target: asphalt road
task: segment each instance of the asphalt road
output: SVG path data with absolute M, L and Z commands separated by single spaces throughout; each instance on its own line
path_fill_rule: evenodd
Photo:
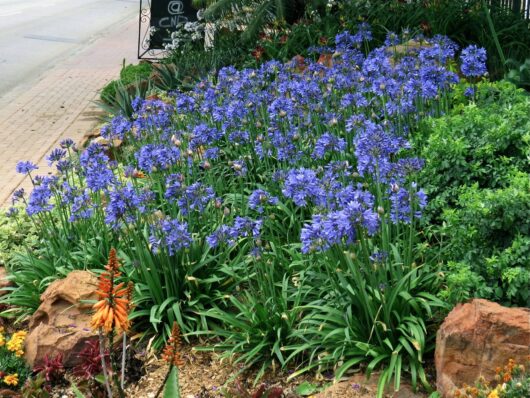
M 56 65 L 74 55 L 117 25 L 133 18 L 138 12 L 139 0 L 0 0 L 0 98 L 10 90 L 37 78 Z

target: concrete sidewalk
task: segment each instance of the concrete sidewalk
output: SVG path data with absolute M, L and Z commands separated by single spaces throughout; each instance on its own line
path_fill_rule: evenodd
M 135 18 L 113 29 L 78 53 L 71 56 L 43 74 L 40 78 L 28 85 L 20 86 L 9 92 L 0 99 L 0 207 L 9 205 L 12 192 L 22 186 L 28 193 L 31 189 L 31 185 L 27 179 L 15 171 L 16 163 L 20 160 L 30 160 L 39 166 L 38 174 L 45 174 L 52 171 L 47 165 L 45 157 L 64 138 L 71 138 L 77 142 L 81 141 L 84 135 L 94 128 L 103 114 L 93 102 L 99 98 L 99 91 L 108 81 L 118 78 L 124 57 L 127 63 L 137 63 L 136 55 L 138 20 Z

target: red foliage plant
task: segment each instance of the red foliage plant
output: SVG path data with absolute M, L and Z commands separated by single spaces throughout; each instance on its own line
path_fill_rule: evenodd
M 63 378 L 64 374 L 63 355 L 61 352 L 54 357 L 51 357 L 47 354 L 46 354 L 42 363 L 34 367 L 33 371 L 37 374 L 42 373 L 46 381 L 47 382 L 52 384 L 60 382 Z
M 73 369 L 73 373 L 77 376 L 86 379 L 90 379 L 97 375 L 102 373 L 102 362 L 101 357 L 99 340 L 88 340 L 84 349 L 77 356 L 81 359 L 81 363 Z M 106 363 L 109 361 L 109 353 L 106 349 L 104 353 Z

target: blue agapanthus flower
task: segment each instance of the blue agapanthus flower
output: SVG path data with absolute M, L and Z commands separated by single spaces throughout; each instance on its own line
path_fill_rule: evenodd
M 231 236 L 244 237 L 251 237 L 255 239 L 259 238 L 263 221 L 261 220 L 254 220 L 248 217 L 242 217 L 238 216 L 235 220 L 231 232 Z
M 330 243 L 327 238 L 326 234 L 324 230 L 323 221 L 323 215 L 313 215 L 311 222 L 304 225 L 301 231 L 301 237 L 300 237 L 302 245 L 301 249 L 302 253 L 306 254 L 316 252 L 321 252 L 326 250 L 330 248 Z
M 26 211 L 29 216 L 32 216 L 44 212 L 51 211 L 53 208 L 51 201 L 53 195 L 52 188 L 57 182 L 57 178 L 55 177 L 46 176 L 41 178 L 35 179 L 35 185 L 32 191 L 29 196 Z
M 254 220 L 248 217 L 237 216 L 234 222 L 233 226 L 221 225 L 219 228 L 206 238 L 207 243 L 214 248 L 222 244 L 227 244 L 231 246 L 235 245 L 236 241 L 241 238 L 251 238 L 255 241 L 260 238 L 261 230 L 263 224 L 263 220 Z
M 409 147 L 408 141 L 388 131 L 382 126 L 370 121 L 365 121 L 364 126 L 360 129 L 358 134 L 355 139 L 355 153 L 358 163 L 358 171 L 362 176 L 371 175 L 380 181 L 386 181 L 386 177 L 391 173 L 393 166 L 391 157 L 396 154 L 401 150 Z
M 115 181 L 115 176 L 109 165 L 110 161 L 109 157 L 107 156 L 103 147 L 97 143 L 93 143 L 80 155 L 80 164 L 82 168 L 82 174 L 84 174 L 86 181 L 86 185 L 93 191 L 97 191 L 105 189 Z
M 126 134 L 130 131 L 132 127 L 132 123 L 129 119 L 122 115 L 118 115 L 113 118 L 110 122 L 101 128 L 100 133 L 102 137 L 108 140 L 114 140 L 116 139 L 123 140 Z
M 181 212 L 181 214 L 186 215 L 192 211 L 197 211 L 202 213 L 208 204 L 215 198 L 214 189 L 199 182 L 196 182 L 183 190 L 180 196 L 177 200 L 177 202 Z
M 391 213 L 390 215 L 392 222 L 396 223 L 401 222 L 408 223 L 412 222 L 412 218 L 421 218 L 421 211 L 427 204 L 427 196 L 423 190 L 419 190 L 415 192 L 416 188 L 416 184 L 412 184 L 412 189 L 411 191 L 393 184 L 390 195 L 391 207 Z
M 5 216 L 9 218 L 15 217 L 19 213 L 19 209 L 15 207 L 11 207 L 5 212 Z
M 461 61 L 461 70 L 464 76 L 474 78 L 484 76 L 487 72 L 486 60 L 487 58 L 486 50 L 475 45 L 471 45 L 462 50 L 460 57 Z
M 38 169 L 37 165 L 30 161 L 18 161 L 16 165 L 16 172 L 22 174 L 28 174 L 32 172 L 33 171 Z
M 60 141 L 60 147 L 64 149 L 73 148 L 75 145 L 74 141 L 72 139 L 68 138 L 64 139 L 65 140 Z
M 62 160 L 66 155 L 66 150 L 59 148 L 55 148 L 55 149 L 51 151 L 49 155 L 46 158 L 50 167 L 54 162 L 58 162 Z
M 88 190 L 84 190 L 77 193 L 73 198 L 71 208 L 71 213 L 69 219 L 70 223 L 79 220 L 88 219 L 92 217 L 94 210 L 94 206 L 92 202 L 91 197 Z
M 105 222 L 113 228 L 119 228 L 122 222 L 134 222 L 136 213 L 144 213 L 148 203 L 152 198 L 152 192 L 137 191 L 130 182 L 123 186 L 114 186 L 111 190 L 107 192 L 109 200 L 105 209 Z
M 278 204 L 278 198 L 272 195 L 266 191 L 261 189 L 258 189 L 253 191 L 249 197 L 248 201 L 250 209 L 255 210 L 259 213 L 264 213 L 264 205 L 274 205 Z
M 188 229 L 188 224 L 185 222 L 181 222 L 176 219 L 166 219 L 151 228 L 151 234 L 149 238 L 151 249 L 154 253 L 158 253 L 161 247 L 162 247 L 168 250 L 169 255 L 175 255 L 181 250 L 190 246 L 192 242 L 192 237 Z
M 160 144 L 149 144 L 142 147 L 135 155 L 135 156 L 138 161 L 139 168 L 149 173 L 167 169 L 176 163 L 180 158 L 180 151 L 177 147 Z
M 304 206 L 311 202 L 317 204 L 321 204 L 325 203 L 326 195 L 314 170 L 303 168 L 297 169 L 289 170 L 285 179 L 284 186 L 282 190 L 283 195 L 292 200 L 298 206 Z
M 231 233 L 232 228 L 227 225 L 222 225 L 217 229 L 213 233 L 206 237 L 206 241 L 210 247 L 215 248 L 222 244 L 226 243 L 230 246 L 235 245 L 235 240 Z
M 13 205 L 18 202 L 24 199 L 25 192 L 24 188 L 20 188 L 16 190 L 15 190 L 12 195 L 12 203 Z
M 182 189 L 183 185 L 184 177 L 181 173 L 174 173 L 176 174 L 171 174 L 166 177 L 166 189 L 164 197 L 171 202 L 175 201 L 182 193 Z
M 475 88 L 473 87 L 467 87 L 464 91 L 464 96 L 468 97 L 469 98 L 473 98 L 476 92 Z
M 346 142 L 343 138 L 337 137 L 332 134 L 328 133 L 324 133 L 317 141 L 314 148 L 313 155 L 315 157 L 318 159 L 322 159 L 326 153 L 331 152 L 339 152 L 343 151 L 346 147 Z

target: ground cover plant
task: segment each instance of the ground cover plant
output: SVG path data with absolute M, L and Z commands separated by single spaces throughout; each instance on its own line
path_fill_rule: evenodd
M 445 304 L 436 297 L 441 280 L 438 270 L 419 238 L 421 231 L 420 220 L 428 199 L 415 179 L 424 162 L 416 156 L 408 139 L 425 117 L 440 115 L 448 110 L 451 89 L 460 79 L 446 64 L 455 60 L 457 46 L 446 37 L 436 37 L 425 46 L 396 47 L 396 35 L 390 35 L 386 45 L 364 53 L 372 36 L 369 25 L 362 24 L 353 32 L 343 32 L 335 38 L 336 48 L 320 50 L 331 55 L 325 65 L 314 61 L 283 63 L 273 60 L 253 69 L 222 68 L 216 79 L 200 81 L 192 90 L 133 101 L 133 121 L 119 114 L 101 131 L 109 145 L 94 143 L 80 151 L 67 139 L 47 157 L 57 168 L 58 175 L 36 176 L 36 165 L 21 160 L 16 171 L 29 175 L 35 186 L 30 195 L 16 191 L 13 201 L 22 202 L 47 245 L 40 252 L 29 252 L 16 268 L 14 291 L 3 300 L 22 316 L 31 312 L 39 303 L 26 298 L 38 296 L 49 282 L 72 269 L 100 269 L 112 247 L 116 247 L 125 277 L 134 283 L 135 307 L 131 316 L 137 329 L 159 334 L 154 346 L 163 346 L 175 321 L 188 339 L 198 335 L 218 337 L 210 347 L 257 369 L 258 378 L 271 367 L 295 366 L 295 375 L 313 368 L 334 369 L 338 377 L 362 363 L 368 372 L 381 369 L 379 397 L 389 382 L 398 390 L 402 373 L 409 374 L 413 384 L 428 385 L 422 359 L 433 347 L 431 328 Z M 475 46 L 463 51 L 462 73 L 476 80 L 485 72 L 484 52 Z M 35 274 L 44 283 L 34 284 Z

